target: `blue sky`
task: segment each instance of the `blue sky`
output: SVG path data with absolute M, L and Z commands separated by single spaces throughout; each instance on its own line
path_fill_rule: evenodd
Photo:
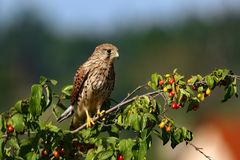
M 97 32 L 108 32 L 120 27 L 121 28 L 127 28 L 130 24 L 138 25 L 151 26 L 152 24 L 163 25 L 169 25 L 183 20 L 190 15 L 194 15 L 202 19 L 208 19 L 209 17 L 220 16 L 227 10 L 234 11 L 240 10 L 240 0 L 164 0 L 140 0 L 118 1 L 108 0 L 96 1 L 90 0 L 86 1 L 72 0 L 30 0 L 32 1 L 24 0 L 0 0 L 0 27 L 15 21 L 14 17 L 26 9 L 30 10 L 41 17 L 41 18 L 46 24 L 60 32 L 83 32 L 91 30 Z

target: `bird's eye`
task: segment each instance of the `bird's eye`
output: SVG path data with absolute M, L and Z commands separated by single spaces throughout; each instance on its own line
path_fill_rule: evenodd
M 109 49 L 106 51 L 110 54 L 111 53 L 111 49 Z

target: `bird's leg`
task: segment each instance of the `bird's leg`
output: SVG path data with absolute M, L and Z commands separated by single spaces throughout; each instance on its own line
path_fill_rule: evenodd
M 87 118 L 87 128 L 89 128 L 93 125 L 95 124 L 93 120 L 90 116 L 87 109 L 85 109 L 85 111 Z

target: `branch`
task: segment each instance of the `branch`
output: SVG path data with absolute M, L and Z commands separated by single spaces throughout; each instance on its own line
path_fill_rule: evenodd
M 124 98 L 121 102 L 123 102 L 130 98 L 131 96 L 139 90 L 142 89 L 142 88 L 147 86 L 147 84 L 144 84 L 137 87 L 137 88 L 133 90 L 130 94 L 126 95 L 128 96 Z
M 113 106 L 105 112 L 105 116 L 110 113 L 120 108 L 121 108 L 127 104 L 132 102 L 138 98 L 140 97 L 147 96 L 152 96 L 157 94 L 161 92 L 160 90 L 155 91 L 140 95 L 141 96 L 136 96 L 130 99 L 128 99 L 131 95 L 141 88 L 145 86 L 146 85 L 142 85 L 142 86 L 137 87 L 134 91 L 125 98 L 119 103 L 118 104 Z M 82 125 L 76 129 L 71 131 L 71 133 L 75 133 L 80 131 L 86 127 L 87 125 L 86 123 Z M 103 117 L 96 116 L 98 117 L 94 117 L 93 120 L 95 122 L 104 117 L 102 116 Z
M 192 142 L 186 141 L 186 144 L 190 144 L 193 148 L 196 148 L 194 149 L 203 155 L 203 156 L 209 160 L 213 160 L 212 157 L 209 156 L 205 154 L 202 150 L 203 148 L 198 147 L 191 143 Z
M 229 75 L 232 77 L 238 79 L 236 80 L 240 80 L 240 75 Z

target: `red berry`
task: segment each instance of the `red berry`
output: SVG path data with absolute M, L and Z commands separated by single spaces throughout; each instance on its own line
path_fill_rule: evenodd
M 7 133 L 13 133 L 14 131 L 14 129 L 12 125 L 10 124 L 8 124 L 7 127 Z
M 43 157 L 47 157 L 48 155 L 48 151 L 45 149 L 43 149 L 41 153 L 41 154 Z
M 160 80 L 162 81 L 159 81 L 159 85 L 163 85 L 164 84 L 164 80 Z
M 181 108 L 183 106 L 181 104 L 177 104 L 177 108 Z
M 175 82 L 174 79 L 170 79 L 169 82 L 170 86 L 171 85 Z
M 66 154 L 65 153 L 65 152 L 64 148 L 61 148 L 60 153 L 62 155 Z
M 176 94 L 172 91 L 170 93 L 169 91 L 168 97 L 171 98 Z
M 123 156 L 122 155 L 118 155 L 117 160 L 124 160 Z
M 172 109 L 178 109 L 179 107 L 177 103 L 175 102 L 173 102 L 171 106 Z
M 55 158 L 59 158 L 60 156 L 59 152 L 58 151 L 54 151 L 53 154 L 53 155 Z
M 168 132 L 168 134 L 171 130 L 171 126 L 167 126 L 169 127 L 166 127 L 166 132 Z

